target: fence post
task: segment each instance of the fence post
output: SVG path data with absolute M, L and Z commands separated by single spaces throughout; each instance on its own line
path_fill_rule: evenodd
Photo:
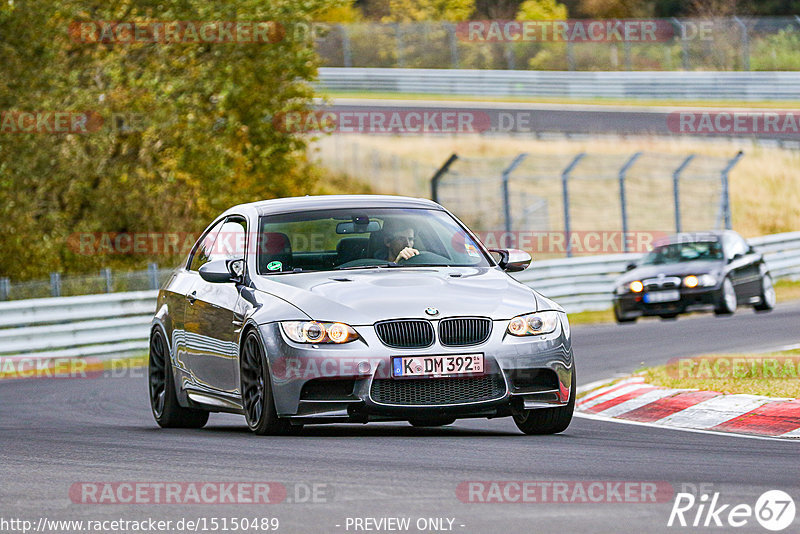
M 574 44 L 572 40 L 567 40 L 567 53 L 568 71 L 576 71 L 576 65 L 574 55 Z
M 394 23 L 396 48 L 397 66 L 403 68 L 404 67 L 403 50 L 403 39 L 401 31 L 401 23 Z
M 729 174 L 732 169 L 744 155 L 744 151 L 739 151 L 727 164 L 721 174 L 721 184 L 722 188 L 721 199 L 723 215 L 724 219 L 725 229 L 732 229 L 729 190 Z
M 434 174 L 430 181 L 431 187 L 431 197 L 434 202 L 439 202 L 438 189 L 439 183 L 443 175 L 448 171 L 450 167 L 458 158 L 457 154 L 453 153 L 446 161 Z
M 732 17 L 736 23 L 740 27 L 742 34 L 741 39 L 743 70 L 748 71 L 750 70 L 750 62 L 749 37 L 747 27 L 745 23 L 737 16 Z
M 110 268 L 102 268 L 101 271 L 101 276 L 105 279 L 106 293 L 111 293 L 113 289 L 112 280 L 112 274 Z
M 54 272 L 55 273 L 50 273 L 50 277 L 51 295 L 53 297 L 61 297 L 61 277 L 60 273 Z
M 0 300 L 2 301 L 9 300 L 10 294 L 10 282 L 9 278 L 5 277 L 0 277 Z
M 675 170 L 673 173 L 673 193 L 674 199 L 675 221 L 676 233 L 680 233 L 682 230 L 680 208 L 680 196 L 679 189 L 680 185 L 679 182 L 681 174 L 692 160 L 694 159 L 695 155 L 693 154 L 687 157 Z
M 570 234 L 571 230 L 568 187 L 568 181 L 571 173 L 580 161 L 585 155 L 585 153 L 579 153 L 562 172 L 562 194 L 564 217 L 565 237 L 567 245 L 566 246 L 566 257 L 572 257 Z
M 623 238 L 622 236 L 623 252 L 627 253 L 627 236 L 628 230 L 626 197 L 625 184 L 626 175 L 629 169 L 642 154 L 641 152 L 637 152 L 619 169 L 619 189 L 621 210 L 622 226 Z
M 158 278 L 158 265 L 155 263 L 148 263 L 148 273 L 150 280 L 150 285 L 151 289 L 155 290 L 159 289 L 160 286 Z
M 631 41 L 626 39 L 623 44 L 624 50 L 624 59 L 625 67 L 626 71 L 632 71 L 632 48 Z
M 347 25 L 339 24 L 341 34 L 342 42 L 343 66 L 346 67 L 352 67 L 352 54 L 350 40 Z
M 689 58 L 688 41 L 686 38 L 686 34 L 685 27 L 676 17 L 672 17 L 672 21 L 674 25 L 678 27 L 679 32 L 679 36 L 682 48 L 681 52 L 682 60 L 682 69 L 688 71 L 689 69 Z
M 510 175 L 522 162 L 527 157 L 528 153 L 522 153 L 517 155 L 510 165 L 502 171 L 502 187 L 503 201 L 505 216 L 505 231 L 510 233 L 512 229 L 512 222 L 509 185 Z
M 451 23 L 445 23 L 448 33 L 451 56 L 452 68 L 457 70 L 459 67 L 458 43 L 455 25 Z

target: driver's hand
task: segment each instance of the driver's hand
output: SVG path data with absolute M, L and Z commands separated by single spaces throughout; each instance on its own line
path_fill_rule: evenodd
M 395 264 L 396 263 L 402 260 L 407 260 L 414 256 L 419 254 L 419 251 L 416 249 L 407 247 L 400 251 L 395 260 Z

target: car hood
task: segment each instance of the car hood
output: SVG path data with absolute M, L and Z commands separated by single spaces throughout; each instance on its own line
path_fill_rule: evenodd
M 660 274 L 667 276 L 683 276 L 692 274 L 697 275 L 709 273 L 718 273 L 723 267 L 723 262 L 718 260 L 709 261 L 705 260 L 702 261 L 693 261 L 669 264 L 651 265 L 643 265 L 625 273 L 617 280 L 617 284 L 626 283 L 635 280 L 641 280 L 651 278 L 656 278 Z
M 346 271 L 290 274 L 258 277 L 254 280 L 256 289 L 288 301 L 314 320 L 339 321 L 354 325 L 368 325 L 378 321 L 396 318 L 438 318 L 452 316 L 483 316 L 498 320 L 510 318 L 523 313 L 547 309 L 562 310 L 557 304 L 543 297 L 496 268 L 390 268 Z M 433 317 L 424 313 L 427 307 L 438 308 L 439 314 Z

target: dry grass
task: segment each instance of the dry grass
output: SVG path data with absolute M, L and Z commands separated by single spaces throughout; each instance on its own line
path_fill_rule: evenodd
M 748 394 L 784 398 L 800 398 L 800 372 L 797 367 L 800 362 L 800 349 L 760 354 L 731 354 L 709 355 L 672 361 L 666 365 L 645 369 L 641 373 L 647 383 L 670 388 L 682 389 L 687 388 L 731 394 Z
M 738 145 L 725 142 L 714 143 L 685 139 L 643 138 L 633 139 L 605 138 L 586 140 L 537 140 L 515 137 L 462 136 L 445 137 L 425 136 L 400 138 L 387 136 L 356 135 L 347 137 L 347 141 L 358 143 L 365 150 L 375 150 L 413 160 L 425 165 L 438 166 L 452 153 L 474 158 L 507 157 L 526 152 L 534 156 L 538 154 L 563 154 L 566 160 L 570 155 L 586 152 L 608 158 L 615 156 L 624 162 L 625 156 L 638 151 L 672 155 L 676 158 L 692 153 L 715 158 L 731 158 L 738 150 Z M 733 228 L 747 237 L 798 230 L 800 223 L 800 151 L 747 145 L 745 156 L 733 170 L 730 176 L 730 188 L 733 216 Z M 647 226 L 646 209 L 640 218 L 629 226 L 649 230 L 656 229 Z M 586 193 L 583 211 L 592 208 L 593 194 Z M 608 213 L 609 220 L 616 221 L 615 213 Z M 592 165 L 585 165 L 585 172 L 591 172 Z M 604 203 L 596 202 L 598 208 Z M 710 213 L 713 209 L 702 210 Z M 670 196 L 665 201 L 672 202 Z

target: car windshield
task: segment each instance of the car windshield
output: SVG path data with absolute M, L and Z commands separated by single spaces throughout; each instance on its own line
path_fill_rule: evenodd
M 697 260 L 719 260 L 723 259 L 723 254 L 721 244 L 717 241 L 698 241 L 696 242 L 689 242 L 669 244 L 655 247 L 652 251 L 647 254 L 641 263 L 653 265 L 685 262 Z
M 261 216 L 259 228 L 258 267 L 261 274 L 274 274 L 298 272 L 433 266 L 468 267 L 487 267 L 492 265 L 485 251 L 452 216 L 442 210 L 401 208 L 359 208 L 355 209 L 333 209 Z

